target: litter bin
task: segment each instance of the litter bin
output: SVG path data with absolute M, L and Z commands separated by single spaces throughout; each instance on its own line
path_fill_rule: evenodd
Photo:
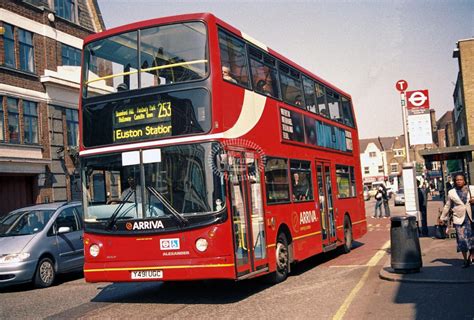
M 419 272 L 422 265 L 421 253 L 416 220 L 415 216 L 396 216 L 391 218 L 391 230 L 390 234 L 391 238 L 391 268 L 397 273 L 414 273 Z

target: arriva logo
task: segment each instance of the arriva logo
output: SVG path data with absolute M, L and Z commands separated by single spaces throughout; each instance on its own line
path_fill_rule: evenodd
M 316 222 L 317 221 L 315 209 L 311 211 L 306 211 L 300 212 L 300 225 L 302 225 Z
M 129 230 L 147 230 L 160 229 L 164 229 L 164 226 L 161 220 L 156 220 L 158 221 L 141 221 L 132 223 L 127 223 L 126 225 L 126 229 Z

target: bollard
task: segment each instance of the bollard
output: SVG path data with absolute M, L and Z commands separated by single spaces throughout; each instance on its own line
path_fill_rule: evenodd
M 416 220 L 415 216 L 397 216 L 391 218 L 391 229 L 390 233 L 391 239 L 391 266 L 395 273 L 414 273 L 419 272 L 422 265 L 421 253 Z

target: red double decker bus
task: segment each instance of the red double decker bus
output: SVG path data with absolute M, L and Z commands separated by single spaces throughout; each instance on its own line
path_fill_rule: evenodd
M 290 264 L 337 247 L 349 253 L 353 240 L 367 233 L 359 155 L 358 133 L 350 96 L 211 14 L 184 15 L 150 20 L 119 27 L 88 37 L 84 42 L 80 116 L 81 140 L 80 144 L 85 222 L 85 277 L 87 282 L 108 281 L 138 281 L 212 279 L 245 279 L 267 274 L 275 283 L 284 280 L 290 271 Z

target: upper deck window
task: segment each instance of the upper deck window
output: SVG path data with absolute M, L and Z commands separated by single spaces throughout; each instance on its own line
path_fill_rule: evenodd
M 281 85 L 281 89 L 283 101 L 289 104 L 294 105 L 300 108 L 304 108 L 303 93 L 301 87 L 301 75 L 300 73 L 284 64 L 280 63 L 279 66 Z
M 249 52 L 251 57 L 250 62 L 253 86 L 256 92 L 277 98 L 279 98 L 279 89 L 278 76 L 276 66 L 276 59 L 269 55 L 253 47 L 250 47 Z
M 250 87 L 249 80 L 249 76 L 245 42 L 242 41 L 220 30 L 219 33 L 219 45 L 220 49 L 223 79 L 232 83 L 238 84 L 248 88 Z
M 174 84 L 206 78 L 208 71 L 207 35 L 205 25 L 200 22 L 189 22 L 155 27 L 133 31 L 92 42 L 85 46 L 84 53 L 84 72 L 83 76 L 85 97 L 154 86 Z

